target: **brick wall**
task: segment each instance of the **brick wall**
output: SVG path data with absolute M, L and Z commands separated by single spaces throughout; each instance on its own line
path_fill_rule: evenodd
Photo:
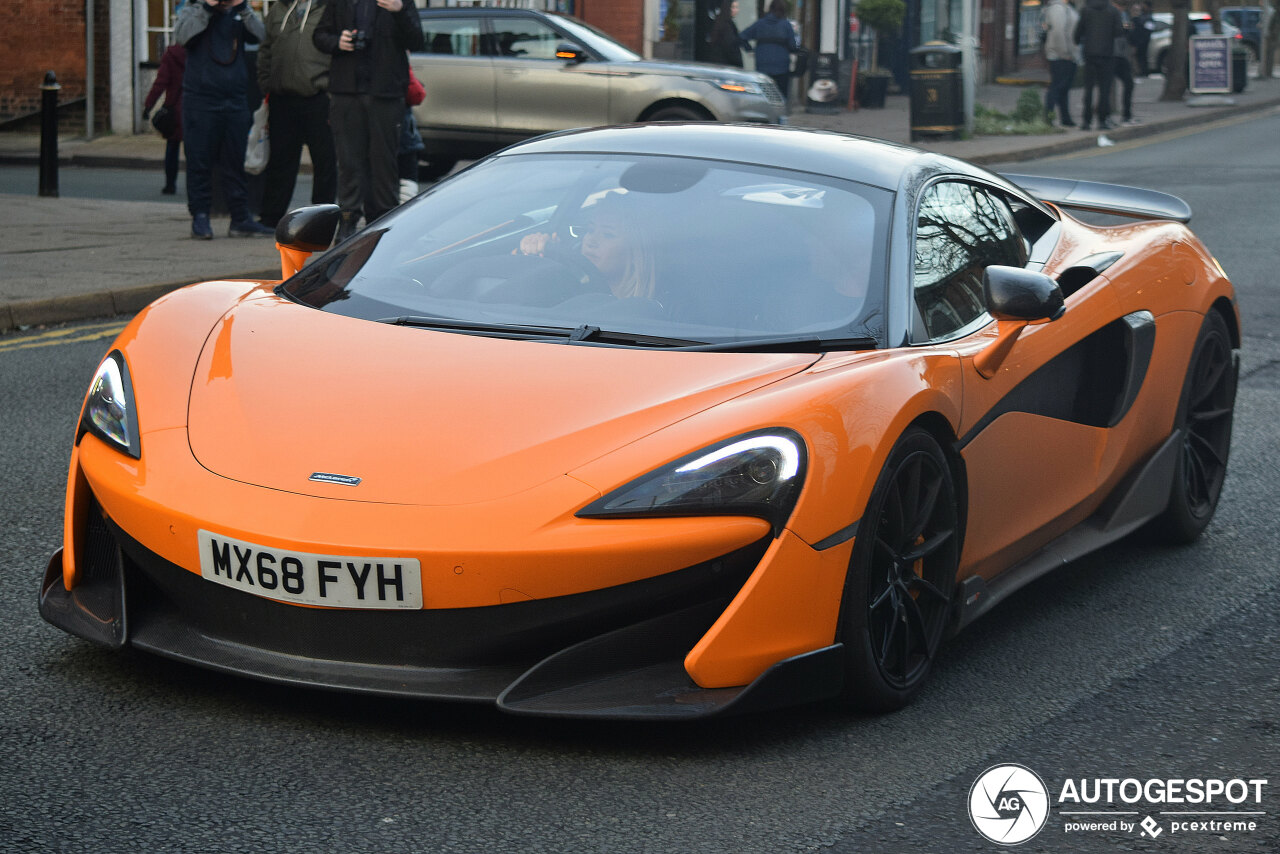
M 643 0 L 576 0 L 575 16 L 602 30 L 637 53 L 642 53 L 644 41 L 643 25 L 644 19 Z
M 62 87 L 59 96 L 60 102 L 83 98 L 85 94 L 85 0 L 0 0 L 0 32 L 6 33 L 6 45 L 0 52 L 0 120 L 39 111 L 41 99 L 41 85 L 46 71 L 54 70 Z M 105 51 L 107 43 L 105 4 L 99 4 L 95 18 L 98 23 L 97 42 L 100 52 Z

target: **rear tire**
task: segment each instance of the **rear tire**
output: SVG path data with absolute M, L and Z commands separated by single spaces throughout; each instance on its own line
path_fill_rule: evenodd
M 948 460 L 934 437 L 921 428 L 911 428 L 897 441 L 878 478 L 860 524 L 846 579 L 840 626 L 847 667 L 843 702 L 851 708 L 884 713 L 904 707 L 919 693 L 928 676 L 948 622 L 959 557 L 960 530 L 955 485 Z
M 1237 373 L 1229 330 L 1221 314 L 1211 309 L 1203 321 L 1190 361 L 1174 427 L 1182 432 L 1182 441 L 1168 504 L 1163 513 L 1152 521 L 1150 531 L 1161 541 L 1185 545 L 1197 539 L 1211 520 L 1216 510 L 1227 469 L 1235 398 Z

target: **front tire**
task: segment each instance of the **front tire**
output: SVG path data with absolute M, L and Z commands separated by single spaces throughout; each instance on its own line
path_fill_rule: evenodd
M 650 122 L 682 122 L 709 121 L 710 117 L 691 107 L 677 106 L 667 106 L 655 111 L 644 120 Z
M 840 626 L 846 657 L 846 684 L 843 700 L 847 706 L 874 712 L 894 711 L 908 704 L 918 694 L 927 679 L 947 625 L 959 558 L 960 531 L 954 479 L 947 458 L 933 436 L 921 428 L 911 428 L 897 441 L 878 478 L 857 535 L 846 580 Z
M 1175 544 L 1187 544 L 1197 539 L 1211 520 L 1216 510 L 1227 470 L 1236 389 L 1237 369 L 1229 331 L 1221 314 L 1211 309 L 1203 322 L 1192 353 L 1174 427 L 1182 432 L 1182 442 L 1167 507 L 1151 524 L 1151 530 L 1161 540 Z

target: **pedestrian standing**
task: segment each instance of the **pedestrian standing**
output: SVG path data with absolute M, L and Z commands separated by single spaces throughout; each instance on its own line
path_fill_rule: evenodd
M 1123 36 L 1122 23 L 1119 11 L 1107 0 L 1087 0 L 1075 30 L 1075 40 L 1082 48 L 1084 68 L 1083 128 L 1088 129 L 1093 122 L 1095 98 L 1099 129 L 1111 129 L 1116 127 L 1110 118 L 1112 80 L 1114 76 L 1116 39 Z
M 406 109 L 401 131 L 397 162 L 398 166 L 399 187 L 398 202 L 403 205 L 419 193 L 419 161 L 421 152 L 425 150 L 425 144 L 420 133 L 412 109 L 425 101 L 425 88 L 410 68 L 410 81 L 405 97 Z
M 1076 51 L 1074 35 L 1079 16 L 1072 5 L 1066 0 L 1052 0 L 1044 13 L 1044 51 L 1049 67 L 1050 80 L 1045 97 L 1046 118 L 1051 123 L 1056 108 L 1061 127 L 1076 127 L 1070 111 L 1069 94 L 1077 72 Z
M 409 75 L 407 52 L 423 50 L 423 33 L 414 0 L 329 0 L 313 40 L 317 48 L 333 57 L 330 74 L 330 123 L 334 131 L 338 163 L 338 201 L 341 211 L 338 242 L 356 232 L 361 215 L 370 223 L 397 205 L 399 182 L 397 162 Z
M 273 232 L 252 219 L 248 210 L 244 164 L 247 139 L 252 119 L 248 107 L 249 71 L 245 56 L 245 42 L 260 42 L 264 34 L 263 23 L 245 0 L 193 0 L 184 6 L 174 25 L 174 39 L 186 48 L 187 60 L 183 81 L 183 137 L 186 155 L 188 207 L 192 217 L 192 236 L 199 239 L 213 239 L 209 217 L 212 205 L 212 173 L 216 164 L 231 217 L 229 236 L 271 236 Z
M 756 69 L 770 77 L 775 81 L 785 100 L 789 101 L 791 55 L 799 48 L 799 42 L 795 30 L 788 18 L 788 8 L 786 0 L 771 0 L 767 13 L 741 32 L 741 40 L 746 50 L 752 50 L 751 41 L 755 42 Z
M 1149 46 L 1154 25 L 1150 3 L 1133 3 L 1130 13 L 1132 28 L 1129 35 L 1134 51 L 1134 63 L 1136 76 L 1145 78 L 1149 73 L 1148 58 Z
M 1136 124 L 1132 111 L 1134 85 L 1131 36 L 1132 32 L 1132 22 L 1120 0 L 1113 0 L 1113 6 L 1120 15 L 1122 23 L 1121 35 L 1117 37 L 1115 45 L 1114 70 L 1115 80 L 1119 81 L 1121 88 L 1120 98 L 1121 102 L 1122 121 L 1124 125 Z
M 163 106 L 170 111 L 169 130 L 162 132 L 167 144 L 164 161 L 165 181 L 161 194 L 176 195 L 176 184 L 182 140 L 182 89 L 186 57 L 185 50 L 179 43 L 169 46 L 162 55 L 155 80 L 144 101 L 143 118 L 148 120 L 151 111 L 163 94 Z
M 741 68 L 743 64 L 741 37 L 734 19 L 739 11 L 738 0 L 723 0 L 707 39 L 708 47 L 707 60 L 713 63 Z
M 258 85 L 268 97 L 270 154 L 265 172 L 260 222 L 273 229 L 286 212 L 293 196 L 304 143 L 309 152 L 313 175 L 311 204 L 333 203 L 337 196 L 337 171 L 334 141 L 329 122 L 328 82 L 331 58 L 316 47 L 313 40 L 326 0 L 275 0 L 265 23 L 266 34 L 258 56 Z

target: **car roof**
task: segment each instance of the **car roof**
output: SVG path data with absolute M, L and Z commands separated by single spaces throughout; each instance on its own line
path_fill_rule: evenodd
M 509 17 L 514 15 L 538 17 L 557 18 L 569 17 L 560 13 L 535 9 L 474 6 L 476 7 L 435 7 L 431 8 L 419 7 L 418 10 L 421 15 L 470 17 L 483 16 L 498 16 Z
M 959 160 L 891 142 L 819 130 L 763 125 L 735 125 L 698 122 L 645 124 L 558 132 L 513 146 L 497 156 L 543 153 L 646 154 L 682 157 L 703 156 L 722 161 L 768 166 L 841 178 L 896 191 L 905 185 L 936 174 L 961 174 L 1017 191 L 997 176 Z

